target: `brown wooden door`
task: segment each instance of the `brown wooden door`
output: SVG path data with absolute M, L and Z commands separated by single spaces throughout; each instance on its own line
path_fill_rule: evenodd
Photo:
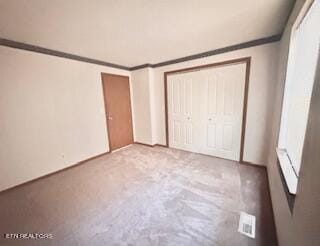
M 133 143 L 133 135 L 132 124 L 131 107 L 130 94 L 129 77 L 117 75 L 107 74 L 102 73 L 102 78 L 104 97 L 106 114 L 110 151 L 120 148 Z

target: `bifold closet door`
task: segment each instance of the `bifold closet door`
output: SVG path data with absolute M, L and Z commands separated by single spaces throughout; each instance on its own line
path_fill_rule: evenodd
M 183 73 L 169 75 L 167 79 L 168 101 L 168 115 L 169 147 L 181 149 L 228 159 L 239 161 L 240 157 L 242 122 L 245 83 L 246 65 L 245 63 L 236 64 Z
M 203 96 L 205 111 L 201 129 L 205 129 L 202 134 L 203 138 L 203 146 L 200 152 L 204 154 L 210 155 L 233 160 L 240 161 L 241 135 L 242 129 L 243 107 L 245 84 L 246 64 L 240 64 L 218 67 L 211 69 L 201 71 L 203 75 L 202 77 L 204 81 Z
M 197 131 L 199 131 L 199 125 L 200 113 L 198 109 L 198 106 L 201 102 L 199 97 L 201 88 L 197 81 L 199 81 L 199 74 L 195 72 L 188 73 L 176 74 L 168 76 L 168 82 L 167 86 L 168 92 L 168 108 L 169 142 L 169 146 L 175 148 L 186 150 L 194 152 L 199 152 L 201 145 L 197 138 Z

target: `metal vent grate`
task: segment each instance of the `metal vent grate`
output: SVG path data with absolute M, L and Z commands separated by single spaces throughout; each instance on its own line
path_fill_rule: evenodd
M 238 231 L 243 234 L 251 238 L 255 238 L 255 231 L 256 217 L 252 215 L 245 213 L 246 212 L 241 212 L 240 215 L 239 226 Z

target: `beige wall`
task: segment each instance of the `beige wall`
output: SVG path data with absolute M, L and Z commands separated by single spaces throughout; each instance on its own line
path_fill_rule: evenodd
M 5 47 L 0 47 L 0 174 L 0 191 L 69 166 L 83 160 L 100 154 L 109 150 L 106 127 L 104 106 L 100 73 L 102 72 L 129 75 L 129 72 L 81 62 Z
M 157 144 L 157 125 L 158 127 L 157 116 L 158 112 L 156 112 L 156 100 L 159 93 L 156 89 L 154 74 L 154 69 L 150 68 L 145 68 L 137 70 L 131 72 L 132 103 L 133 107 L 133 111 L 134 141 L 137 142 L 152 145 Z
M 308 127 L 306 137 L 306 144 L 304 148 L 297 193 L 293 211 L 291 215 L 288 205 L 280 177 L 279 171 L 277 165 L 275 149 L 277 145 L 283 94 L 285 81 L 291 28 L 298 14 L 306 0 L 297 0 L 293 11 L 280 43 L 279 58 L 278 80 L 276 86 L 276 92 L 274 103 L 273 127 L 269 157 L 268 170 L 269 182 L 276 226 L 279 244 L 281 246 L 314 246 L 320 244 L 320 197 L 319 193 L 320 181 L 319 177 L 320 171 L 320 167 L 319 162 L 320 158 L 318 149 L 320 144 L 319 126 L 320 104 L 319 99 L 320 95 L 319 90 L 319 75 L 315 87 L 317 91 L 312 97 Z
M 150 67 L 138 70 L 131 72 L 131 93 L 132 101 L 133 119 L 134 141 L 136 142 L 153 145 L 152 126 L 152 116 L 153 112 L 151 112 L 152 101 L 151 100 L 150 88 L 152 87 L 151 77 L 150 73 L 151 71 Z
M 292 220 L 293 231 L 294 233 L 293 242 L 292 246 L 305 245 L 303 246 L 320 245 L 320 193 L 319 189 L 320 185 L 320 180 L 319 176 L 320 172 L 320 167 L 319 163 L 320 157 L 320 153 L 319 149 L 320 143 L 320 60 L 318 60 L 317 75 L 312 96 L 309 115 L 304 148 L 302 159 L 301 173 L 300 175 L 296 201 L 295 200 L 294 212 Z
M 199 59 L 176 64 L 162 67 L 154 69 L 154 88 L 155 92 L 153 96 L 155 101 L 154 104 L 154 112 L 156 112 L 154 116 L 153 122 L 156 122 L 155 138 L 155 142 L 159 144 L 165 144 L 165 120 L 164 97 L 164 72 L 189 67 L 218 62 L 250 56 L 252 57 L 249 89 L 248 104 L 247 119 L 244 154 L 244 160 L 255 164 L 266 165 L 268 157 L 270 142 L 272 115 L 273 110 L 271 102 L 273 101 L 275 89 L 277 82 L 277 72 L 278 50 L 279 42 L 253 47 Z

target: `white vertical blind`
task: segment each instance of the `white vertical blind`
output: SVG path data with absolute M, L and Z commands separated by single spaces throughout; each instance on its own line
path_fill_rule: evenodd
M 300 25 L 297 28 L 294 40 L 293 49 L 293 60 L 290 64 L 291 68 L 288 68 L 289 73 L 286 87 L 286 91 L 284 100 L 287 100 L 284 104 L 286 107 L 283 113 L 288 114 L 282 118 L 286 118 L 284 126 L 282 121 L 281 131 L 286 131 L 282 136 L 284 141 L 282 141 L 292 165 L 297 175 L 299 174 L 305 134 L 307 123 L 310 103 L 315 73 L 318 58 L 320 41 L 320 0 L 315 0 L 315 1 Z

